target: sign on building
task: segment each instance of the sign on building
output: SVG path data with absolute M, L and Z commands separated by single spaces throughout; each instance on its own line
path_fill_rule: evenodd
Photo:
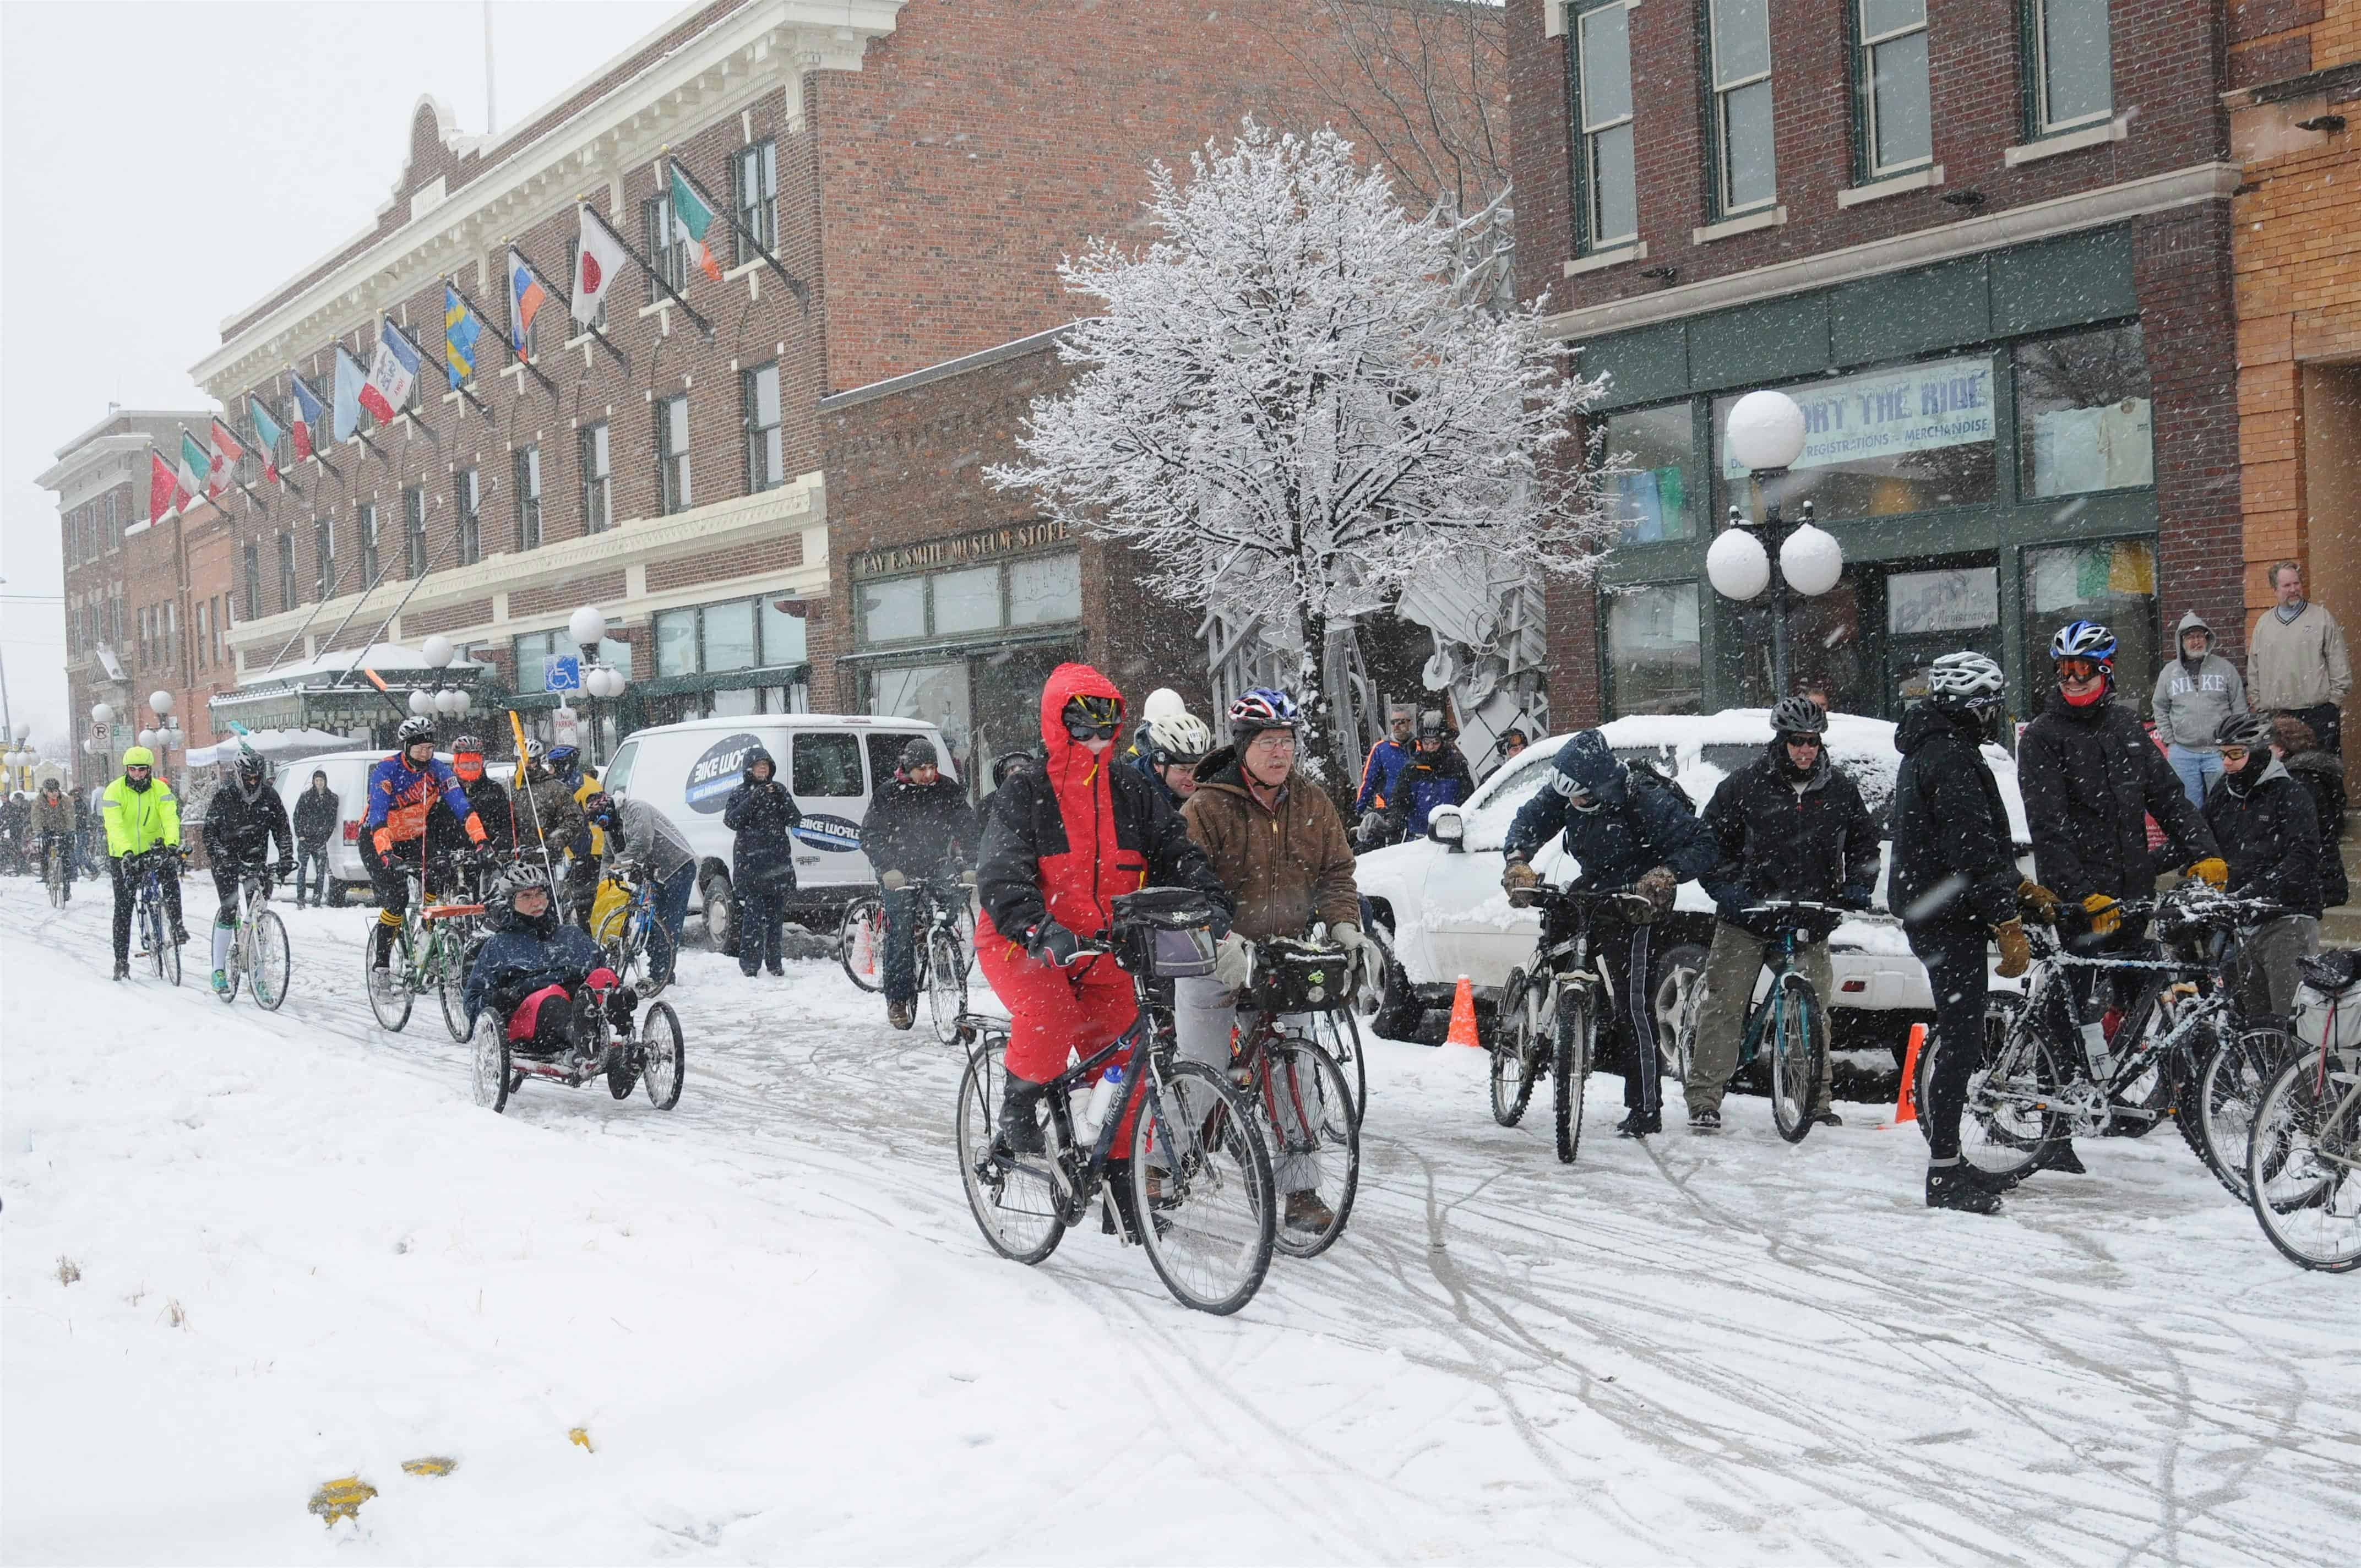
M 544 692 L 580 691 L 582 685 L 579 656 L 575 654 L 551 654 L 544 662 Z
M 1905 366 L 1893 370 L 1784 389 L 1801 406 L 1806 417 L 1806 441 L 1802 455 L 1790 466 L 1796 470 L 1831 466 L 1947 447 L 1993 442 L 1996 433 L 1993 399 L 1993 362 L 1987 355 Z M 1742 479 L 1751 472 L 1723 448 L 1724 479 Z

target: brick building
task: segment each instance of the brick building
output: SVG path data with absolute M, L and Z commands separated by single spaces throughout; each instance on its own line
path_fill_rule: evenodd
M 1134 222 L 1150 160 L 1179 158 L 1250 112 L 1278 126 L 1315 126 L 1331 117 L 1300 67 L 1318 14 L 1276 0 L 1194 11 L 1092 2 L 720 0 L 691 8 L 546 108 L 490 139 L 459 136 L 431 101 L 414 113 L 407 167 L 367 230 L 224 324 L 222 345 L 194 373 L 226 410 L 287 403 L 291 370 L 326 395 L 339 344 L 365 361 L 382 316 L 411 331 L 431 372 L 410 410 L 291 471 L 306 494 L 238 510 L 241 606 L 231 637 L 249 681 L 292 639 L 288 659 L 441 632 L 533 694 L 576 606 L 595 603 L 612 627 L 607 656 L 630 674 L 623 725 L 808 706 L 892 710 L 922 699 L 972 723 L 979 691 L 1005 730 L 1011 651 L 1022 645 L 1103 657 L 1127 614 L 1122 567 L 1024 525 L 1030 514 L 984 490 L 974 470 L 1002 452 L 1043 355 L 996 356 L 1072 315 L 1055 269 L 1062 254 Z M 672 279 L 686 310 L 634 269 L 609 299 L 604 343 L 578 334 L 554 297 L 521 365 L 488 336 L 467 399 L 438 375 L 446 278 L 505 326 L 505 256 L 513 243 L 562 296 L 583 196 Z M 763 241 L 778 266 L 717 224 L 718 282 L 693 267 L 663 222 L 660 161 L 666 150 Z M 929 578 L 893 548 L 956 536 L 935 558 L 968 562 L 968 576 Z M 956 673 L 880 674 L 952 663 Z
M 2361 643 L 2361 0 L 2288 0 L 2235 5 L 2230 12 L 2229 103 L 2232 149 L 2245 178 L 2233 202 L 2246 604 L 2249 622 L 2274 600 L 2267 576 L 2273 562 L 2293 558 L 2304 566 L 2307 597 L 2326 605 Z M 2361 783 L 2361 749 L 2347 741 L 2346 755 Z
M 183 426 L 202 432 L 211 416 L 203 411 L 110 411 L 105 417 L 57 450 L 55 464 L 36 480 L 58 496 L 63 563 L 69 705 L 80 741 L 98 739 L 87 716 L 103 700 L 117 716 L 99 752 L 78 744 L 73 758 L 73 782 L 85 787 L 104 784 L 140 729 L 158 724 L 148 699 L 157 690 L 171 692 L 187 747 L 213 742 L 207 698 L 236 685 L 228 652 L 235 526 L 226 513 L 201 502 L 185 518 L 150 528 L 147 519 L 148 449 L 174 447 Z M 179 758 L 169 754 L 160 761 L 178 777 Z
M 1617 486 L 1625 531 L 1596 587 L 1554 593 L 1550 615 L 1559 718 L 1713 708 L 1769 696 L 1767 610 L 1721 600 L 1705 581 L 1704 555 L 1729 506 L 1755 500 L 1721 450 L 1725 411 L 1746 389 L 1782 386 L 1806 406 L 1812 434 L 1776 499 L 1812 502 L 1848 557 L 1839 587 L 1795 611 L 1795 675 L 1827 682 L 1842 708 L 1892 716 L 1932 652 L 1979 645 L 2004 663 L 2020 717 L 2041 700 L 2050 630 L 2072 618 L 2103 619 L 2123 635 L 2125 689 L 2148 690 L 2163 625 L 2197 608 L 2235 656 L 2245 630 L 2229 218 L 2239 171 L 2228 158 L 2222 8 L 2201 0 L 1849 0 L 1835 8 L 1761 0 L 1508 0 L 1522 291 L 1549 293 L 1587 373 L 1611 376 L 1600 417 L 1608 447 L 1634 456 Z

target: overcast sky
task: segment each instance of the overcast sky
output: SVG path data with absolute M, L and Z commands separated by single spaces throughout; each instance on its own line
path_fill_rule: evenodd
M 187 369 L 220 343 L 220 323 L 340 245 L 369 222 L 402 168 L 413 105 L 423 93 L 439 97 L 465 135 L 485 129 L 484 5 L 478 0 L 308 0 L 293 4 L 93 4 L 87 0 L 0 0 L 0 631 L 11 712 L 61 745 L 66 733 L 60 551 L 54 496 L 35 483 L 62 444 L 101 420 L 111 400 L 129 408 L 205 408 Z M 667 0 L 496 0 L 490 5 L 500 124 L 512 125 L 684 8 Z

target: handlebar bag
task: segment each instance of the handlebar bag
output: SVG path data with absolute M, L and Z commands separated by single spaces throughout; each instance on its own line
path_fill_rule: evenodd
M 1351 997 L 1351 963 L 1345 950 L 1283 939 L 1258 944 L 1254 974 L 1245 1001 L 1260 1013 L 1278 1014 L 1329 1011 L 1345 1007 Z

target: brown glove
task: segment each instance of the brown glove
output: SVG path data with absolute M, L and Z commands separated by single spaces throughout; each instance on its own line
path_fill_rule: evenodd
M 2022 917 L 2043 925 L 2054 925 L 2063 903 L 2057 894 L 2035 882 L 2021 879 L 2015 890 L 2016 905 Z
M 2002 979 L 2015 979 L 2026 973 L 2031 963 L 2030 946 L 2021 920 L 2014 918 L 1993 927 L 1993 936 L 2001 955 L 1996 972 Z
M 1540 885 L 1541 878 L 1526 861 L 1510 859 L 1504 867 L 1502 884 L 1513 907 L 1526 907 L 1530 902 L 1529 894 Z
M 1660 916 L 1673 908 L 1678 879 L 1673 869 L 1665 865 L 1659 865 L 1644 873 L 1634 883 L 1632 891 L 1647 898 Z

